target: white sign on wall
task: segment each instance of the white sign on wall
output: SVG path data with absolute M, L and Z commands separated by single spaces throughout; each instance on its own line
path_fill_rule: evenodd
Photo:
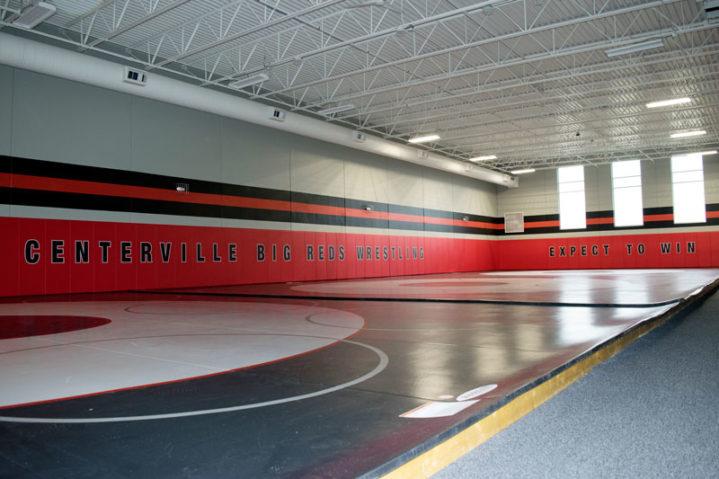
M 505 233 L 524 233 L 524 217 L 522 212 L 515 212 L 513 213 L 505 213 L 504 218 L 504 227 Z

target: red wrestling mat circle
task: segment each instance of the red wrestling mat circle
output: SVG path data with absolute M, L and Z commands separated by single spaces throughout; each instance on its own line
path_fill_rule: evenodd
M 80 316 L 54 315 L 0 315 L 0 339 L 9 339 L 61 333 L 87 329 L 109 324 L 111 320 L 104 318 Z
M 427 282 L 404 283 L 400 286 L 409 287 L 472 287 L 495 286 L 500 286 L 508 284 L 507 282 L 478 281 L 477 281 L 425 281 Z

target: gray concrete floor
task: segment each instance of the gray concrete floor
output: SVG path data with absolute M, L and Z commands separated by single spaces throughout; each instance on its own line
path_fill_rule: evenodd
M 715 295 L 683 319 L 675 320 L 646 336 L 612 359 L 597 367 L 587 376 L 527 416 L 442 471 L 436 477 L 442 479 L 489 477 L 528 478 L 661 477 L 702 478 L 719 477 L 719 295 Z

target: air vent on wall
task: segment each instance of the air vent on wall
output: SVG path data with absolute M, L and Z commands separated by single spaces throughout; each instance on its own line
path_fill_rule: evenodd
M 124 76 L 123 81 L 133 84 L 141 86 L 145 86 L 147 82 L 147 76 L 146 72 L 136 69 L 129 67 L 125 67 L 124 72 Z
M 286 116 L 286 112 L 282 110 L 274 108 L 271 112 L 270 118 L 276 121 L 280 121 L 280 122 L 284 121 Z

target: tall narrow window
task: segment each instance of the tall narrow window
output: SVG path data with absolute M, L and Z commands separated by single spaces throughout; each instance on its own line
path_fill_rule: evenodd
M 673 190 L 674 223 L 695 223 L 706 222 L 706 210 L 704 192 L 703 159 L 701 154 L 676 155 L 671 158 L 671 163 Z
M 560 218 L 560 229 L 564 230 L 569 229 L 577 229 L 586 228 L 586 211 L 585 202 L 584 171 L 583 166 L 558 167 L 557 173 L 559 196 Z
M 639 160 L 612 162 L 613 201 L 614 213 L 614 224 L 617 227 L 632 226 L 639 226 L 643 225 L 643 212 L 642 191 L 641 168 Z

